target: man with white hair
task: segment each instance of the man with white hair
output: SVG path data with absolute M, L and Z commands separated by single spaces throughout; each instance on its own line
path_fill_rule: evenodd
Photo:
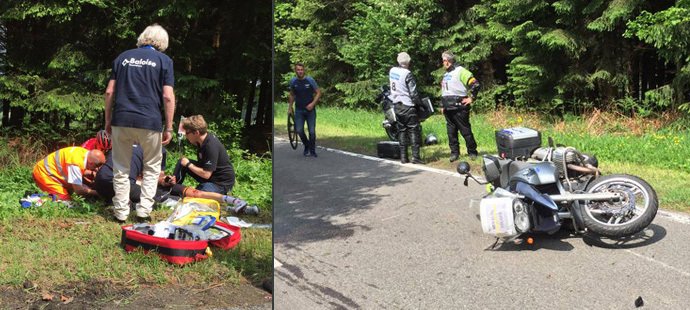
M 398 67 L 391 68 L 389 72 L 390 92 L 389 99 L 396 104 L 394 108 L 396 116 L 399 134 L 398 139 L 400 143 L 400 155 L 402 163 L 409 163 L 407 151 L 409 139 L 412 145 L 412 162 L 416 164 L 421 164 L 423 163 L 420 157 L 421 137 L 421 132 L 419 119 L 417 113 L 416 106 L 420 106 L 422 103 L 416 88 L 416 81 L 411 71 L 409 70 L 410 58 L 409 54 L 405 52 L 400 52 L 397 57 Z
M 118 222 L 125 222 L 130 212 L 129 199 L 130 185 L 129 176 L 133 145 L 137 144 L 142 148 L 144 165 L 140 201 L 136 206 L 137 221 L 148 221 L 153 207 L 155 194 L 161 167 L 162 147 L 171 141 L 173 129 L 173 119 L 175 106 L 173 62 L 164 52 L 168 46 L 168 34 L 160 25 L 154 24 L 146 28 L 138 37 L 137 48 L 128 50 L 122 53 L 114 60 L 110 79 L 105 94 L 105 128 L 112 138 L 113 164 L 114 171 L 113 186 L 114 190 L 113 205 L 114 216 Z
M 450 150 L 451 151 L 450 162 L 457 160 L 460 154 L 459 150 L 458 131 L 459 130 L 465 141 L 468 154 L 471 160 L 478 156 L 477 145 L 472 132 L 469 118 L 471 106 L 480 89 L 480 85 L 471 72 L 461 66 L 455 64 L 455 55 L 450 51 L 444 51 L 442 54 L 443 65 L 446 70 L 441 84 L 442 90 L 442 112 L 446 119 L 446 124 Z

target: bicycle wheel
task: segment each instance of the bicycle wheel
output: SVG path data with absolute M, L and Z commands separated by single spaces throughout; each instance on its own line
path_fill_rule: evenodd
M 297 134 L 294 129 L 294 115 L 292 114 L 288 114 L 287 123 L 288 136 L 289 138 L 290 144 L 293 149 L 293 150 L 297 149 L 298 143 Z

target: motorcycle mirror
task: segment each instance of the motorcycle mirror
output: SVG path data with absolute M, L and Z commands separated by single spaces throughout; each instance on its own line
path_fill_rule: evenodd
M 468 162 L 463 162 L 465 161 L 458 163 L 457 169 L 456 169 L 458 173 L 462 175 L 466 175 L 468 174 L 470 170 L 470 166 Z
M 464 181 L 463 184 L 464 186 L 468 186 L 468 182 L 469 176 L 466 176 Z

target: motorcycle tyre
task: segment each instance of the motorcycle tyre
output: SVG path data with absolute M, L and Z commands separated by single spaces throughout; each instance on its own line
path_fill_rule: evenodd
M 658 209 L 658 198 L 656 193 L 652 187 L 647 182 L 640 178 L 632 175 L 622 174 L 614 174 L 600 177 L 589 184 L 587 187 L 588 194 L 595 187 L 603 183 L 608 182 L 613 179 L 629 179 L 641 185 L 641 190 L 647 192 L 649 199 L 649 205 L 645 211 L 635 221 L 625 224 L 612 226 L 600 222 L 593 218 L 590 212 L 587 211 L 588 206 L 584 203 L 582 213 L 585 227 L 590 231 L 603 236 L 613 238 L 618 238 L 633 235 L 643 230 L 650 225 L 657 213 Z
M 390 141 L 398 141 L 399 143 L 399 132 L 396 126 L 397 125 L 395 125 L 388 128 L 384 128 L 388 137 Z M 420 123 L 420 132 L 423 132 L 423 129 Z
M 397 126 L 396 128 L 395 125 L 388 128 L 384 128 L 388 137 L 390 141 L 398 141 L 398 131 Z

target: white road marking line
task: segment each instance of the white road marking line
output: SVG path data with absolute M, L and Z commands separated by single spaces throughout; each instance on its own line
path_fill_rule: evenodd
M 675 272 L 687 277 L 690 277 L 690 273 L 667 264 L 661 261 L 655 259 L 651 257 L 640 254 L 628 249 L 623 249 L 627 252 L 651 262 L 658 264 L 667 269 L 669 269 L 675 271 Z
M 282 263 L 281 263 L 276 259 L 274 257 L 274 269 L 277 268 L 281 267 L 282 265 Z
M 658 210 L 657 215 L 661 215 L 670 220 L 681 223 L 686 224 L 690 224 L 690 216 L 687 215 L 663 210 Z
M 456 173 L 445 170 L 435 168 L 427 167 L 427 166 L 408 163 L 409 164 L 403 164 L 398 160 L 393 160 L 355 153 L 350 152 L 337 149 L 334 149 L 321 146 L 317 146 L 317 148 L 327 151 L 331 152 L 364 159 L 392 164 L 414 169 L 427 171 L 445 175 L 460 178 L 464 177 Z M 287 141 L 282 138 L 275 138 L 274 141 L 278 141 L 287 143 Z
M 380 221 L 384 221 L 399 217 L 401 216 L 400 214 L 398 215 L 396 215 L 385 218 Z

